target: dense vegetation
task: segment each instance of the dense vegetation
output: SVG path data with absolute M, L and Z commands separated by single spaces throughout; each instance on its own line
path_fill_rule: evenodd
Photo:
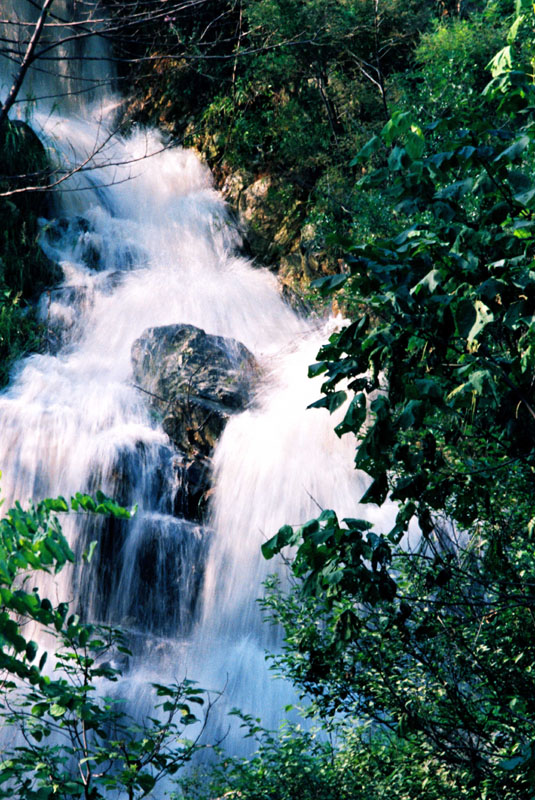
M 391 231 L 392 209 L 379 191 L 366 194 L 356 190 L 357 169 L 348 167 L 351 159 L 372 134 L 378 131 L 396 108 L 412 106 L 423 119 L 448 107 L 469 106 L 486 81 L 485 66 L 501 45 L 510 8 L 496 3 L 463 3 L 461 16 L 455 16 L 455 4 L 365 0 L 343 3 L 320 0 L 285 2 L 258 0 L 228 0 L 224 3 L 202 3 L 191 11 L 169 18 L 149 51 L 155 60 L 150 70 L 144 62 L 139 66 L 133 110 L 138 119 L 162 125 L 189 145 L 197 146 L 206 156 L 232 202 L 246 214 L 248 243 L 262 262 L 276 266 L 280 277 L 294 288 L 308 287 L 310 278 L 336 269 L 344 254 L 343 236 L 357 239 Z M 259 191 L 263 199 L 259 209 L 254 201 Z
M 288 597 L 272 582 L 265 607 L 286 631 L 286 651 L 275 659 L 275 667 L 294 681 L 336 744 L 294 729 L 274 738 L 245 720 L 259 740 L 258 754 L 247 762 L 232 762 L 216 777 L 213 790 L 248 798 L 294 797 L 487 798 L 524 800 L 534 794 L 534 655 L 533 601 L 535 589 L 532 494 L 535 463 L 533 389 L 533 325 L 535 302 L 533 259 L 533 107 L 534 8 L 519 1 L 514 9 L 491 4 L 460 19 L 443 20 L 419 39 L 413 69 L 397 77 L 399 97 L 389 121 L 363 146 L 350 165 L 361 173 L 358 190 L 384 193 L 383 208 L 393 212 L 389 231 L 347 230 L 345 271 L 316 281 L 317 290 L 327 295 L 341 288 L 339 298 L 355 319 L 324 346 L 310 374 L 324 374 L 323 395 L 314 406 L 332 411 L 350 401 L 337 434 L 357 436 L 356 466 L 369 474 L 372 482 L 361 502 L 380 504 L 389 496 L 400 504 L 394 529 L 378 531 L 359 518 L 341 520 L 329 509 L 300 528 L 283 527 L 263 548 L 267 558 L 289 545 L 297 549 L 292 557 L 294 589 Z
M 181 792 L 188 797 L 239 797 L 246 800 L 345 799 L 388 797 L 394 800 L 528 800 L 535 795 L 535 656 L 534 371 L 535 335 L 534 209 L 535 14 L 529 2 L 430 3 L 245 0 L 221 3 L 205 2 L 172 18 L 159 17 L 145 42 L 127 43 L 138 60 L 131 108 L 140 120 L 157 122 L 204 151 L 223 182 L 240 175 L 242 190 L 259 178 L 268 180 L 252 241 L 263 256 L 293 275 L 293 282 L 316 276 L 315 291 L 342 306 L 353 320 L 323 347 L 310 374 L 324 374 L 323 395 L 307 413 L 327 413 L 347 404 L 337 434 L 356 436 L 356 465 L 371 477 L 363 502 L 381 504 L 389 495 L 400 504 L 394 528 L 378 532 L 358 518 L 339 520 L 334 509 L 296 529 L 285 525 L 263 548 L 268 558 L 291 544 L 292 593 L 285 595 L 270 581 L 264 610 L 285 627 L 285 650 L 273 667 L 291 678 L 307 701 L 319 731 L 287 727 L 279 734 L 263 730 L 259 721 L 244 717 L 244 731 L 257 742 L 257 753 L 247 760 L 225 759 L 203 780 L 184 780 Z M 5 668 L 32 684 L 36 702 L 17 711 L 16 724 L 32 726 L 33 748 L 4 769 L 6 779 L 28 780 L 27 797 L 49 797 L 47 777 L 57 765 L 64 795 L 99 797 L 61 771 L 68 752 L 45 749 L 50 717 L 70 735 L 89 713 L 97 745 L 90 758 L 105 763 L 99 719 L 115 709 L 85 704 L 80 692 L 47 681 L 34 666 L 35 648 L 22 637 L 12 615 L 20 612 L 56 629 L 74 675 L 86 675 L 82 696 L 100 672 L 92 653 L 105 645 L 63 609 L 52 609 L 34 593 L 11 590 L 22 560 L 14 531 L 23 527 L 23 568 L 52 568 L 71 557 L 50 514 L 66 510 L 58 500 L 26 514 L 16 509 L 3 525 L 8 572 L 1 577 Z M 133 797 L 151 792 L 155 769 L 172 770 L 190 755 L 187 748 L 160 765 L 157 729 L 147 735 L 153 757 L 139 779 L 135 730 L 124 770 L 111 773 Z M 6 291 L 29 292 L 12 267 L 5 271 Z M 176 687 L 165 701 L 179 709 L 191 687 Z M 47 753 L 46 769 L 32 773 L 36 753 Z M 116 789 L 97 782 L 95 793 Z
M 0 763 L 0 797 L 27 800 L 48 800 L 52 798 L 96 800 L 112 797 L 142 798 L 149 795 L 161 779 L 174 775 L 196 750 L 198 737 L 193 741 L 182 738 L 183 730 L 198 721 L 192 710 L 204 705 L 203 693 L 189 681 L 168 686 L 152 684 L 151 715 L 139 722 L 126 715 L 120 697 L 114 695 L 114 685 L 122 675 L 116 665 L 118 657 L 126 660 L 131 655 L 121 632 L 113 627 L 83 623 L 66 602 L 54 603 L 35 583 L 43 584 L 43 576 L 56 574 L 75 558 L 62 532 L 57 516 L 68 512 L 100 514 L 129 518 L 131 513 L 100 493 L 95 498 L 79 493 L 68 503 L 63 497 L 47 499 L 25 510 L 18 504 L 0 519 L 0 665 L 2 672 L 0 719 L 3 727 L 2 759 Z M 54 665 L 46 665 L 48 653 L 31 636 L 50 643 Z M 89 561 L 94 545 L 83 557 Z
M 400 504 L 393 530 L 373 531 L 362 519 L 339 520 L 333 510 L 297 529 L 285 527 L 263 547 L 268 558 L 289 544 L 298 548 L 291 567 L 297 582 L 289 599 L 273 589 L 265 605 L 286 628 L 286 652 L 275 661 L 296 682 L 326 725 L 355 724 L 351 741 L 344 730 L 335 759 L 346 757 L 349 740 L 355 770 L 368 763 L 358 790 L 340 783 L 340 796 L 439 797 L 528 798 L 533 795 L 534 654 L 533 601 L 535 586 L 533 532 L 534 411 L 533 406 L 533 316 L 535 297 L 533 262 L 533 8 L 518 2 L 504 48 L 493 57 L 491 79 L 480 95 L 477 80 L 467 102 L 442 91 L 438 117 L 423 115 L 416 105 L 401 107 L 353 160 L 367 169 L 359 185 L 386 188 L 401 222 L 395 235 L 355 242 L 347 255 L 348 274 L 318 280 L 319 291 L 329 292 L 343 284 L 356 318 L 323 348 L 310 374 L 325 374 L 324 395 L 314 406 L 335 410 L 349 397 L 350 403 L 336 433 L 357 435 L 356 465 L 373 479 L 361 502 L 382 504 L 388 495 Z M 469 24 L 456 22 L 423 39 L 431 53 L 449 35 L 461 36 Z

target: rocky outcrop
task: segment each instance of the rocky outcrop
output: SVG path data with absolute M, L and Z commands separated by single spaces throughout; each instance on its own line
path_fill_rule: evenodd
M 269 175 L 256 176 L 246 171 L 233 171 L 227 168 L 219 176 L 220 187 L 223 195 L 233 210 L 240 224 L 245 244 L 246 254 L 277 271 L 282 293 L 288 303 L 300 313 L 310 313 L 310 282 L 316 278 L 332 273 L 333 267 L 321 232 L 315 224 L 304 222 L 306 204 L 297 191 L 289 194 L 284 183 Z
M 210 485 L 210 455 L 230 416 L 244 409 L 250 401 L 257 370 L 254 357 L 242 344 L 234 340 L 208 334 L 192 325 L 178 324 L 148 329 L 132 346 L 132 357 L 134 384 L 145 393 L 152 409 L 160 418 L 164 430 L 183 455 L 180 473 L 181 490 L 176 511 L 190 519 L 200 519 Z
M 265 265 L 273 265 L 279 262 L 282 255 L 291 253 L 299 246 L 299 230 L 303 207 L 302 202 L 295 198 L 290 202 L 281 199 L 284 194 L 284 185 L 269 175 L 257 176 L 244 172 L 230 172 L 222 184 L 221 189 L 223 195 L 237 214 L 252 255 Z

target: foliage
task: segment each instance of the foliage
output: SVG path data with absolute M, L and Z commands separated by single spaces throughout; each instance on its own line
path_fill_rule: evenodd
M 206 800 L 217 797 L 238 798 L 245 800 L 310 800 L 366 800 L 385 797 L 395 800 L 405 800 L 416 797 L 426 800 L 443 800 L 444 796 L 454 799 L 465 797 L 460 788 L 453 785 L 445 773 L 425 751 L 416 759 L 410 742 L 356 721 L 348 726 L 338 725 L 328 738 L 322 730 L 304 730 L 298 726 L 284 726 L 277 735 L 262 728 L 258 721 L 244 716 L 244 726 L 255 743 L 255 754 L 248 758 L 223 757 L 217 765 L 206 773 L 197 773 L 179 783 L 184 800 Z
M 139 120 L 160 123 L 205 154 L 221 183 L 236 171 L 246 187 L 260 177 L 270 176 L 270 189 L 249 223 L 251 252 L 265 264 L 279 264 L 285 280 L 306 290 L 309 279 L 337 269 L 344 252 L 342 241 L 348 236 L 369 239 L 399 225 L 395 213 L 379 191 L 373 200 L 355 191 L 355 172 L 346 167 L 352 155 L 374 133 L 379 132 L 391 108 L 414 111 L 422 123 L 434 113 L 468 114 L 487 78 L 484 67 L 497 48 L 512 11 L 512 2 L 452 3 L 401 3 L 397 0 L 334 2 L 327 0 L 300 2 L 230 0 L 216 5 L 207 1 L 175 13 L 154 33 L 148 51 L 155 64 L 152 70 L 137 68 L 137 81 L 131 109 Z M 231 201 L 242 209 L 244 197 L 231 194 Z
M 24 192 L 0 199 L 0 211 L 3 235 L 0 251 L 2 283 L 14 293 L 26 298 L 34 297 L 58 278 L 58 268 L 51 264 L 42 252 L 37 243 L 37 219 L 43 212 L 45 207 L 42 193 Z M 48 168 L 48 159 L 44 148 L 37 136 L 27 124 L 17 121 L 8 123 L 1 130 L 0 189 L 4 191 L 15 190 L 30 183 L 37 185 L 45 179 Z
M 168 686 L 153 683 L 154 715 L 140 721 L 129 717 L 122 702 L 107 695 L 121 674 L 113 659 L 130 657 L 122 633 L 114 628 L 81 622 L 64 601 L 54 606 L 34 585 L 42 573 L 57 574 L 73 557 L 56 515 L 70 511 L 68 502 L 62 497 L 45 500 L 25 510 L 18 503 L 0 521 L 0 667 L 3 675 L 0 690 L 0 710 L 5 736 L 12 732 L 10 744 L 4 744 L 0 773 L 0 797 L 11 798 L 15 795 L 30 800 L 119 797 L 140 798 L 149 795 L 160 778 L 174 775 L 181 765 L 190 759 L 197 745 L 182 738 L 183 728 L 197 722 L 190 705 L 203 705 L 202 692 L 189 681 Z M 130 513 L 99 492 L 95 498 L 79 493 L 71 499 L 70 508 L 77 513 L 94 513 L 130 517 Z M 51 644 L 43 651 L 43 641 Z
M 273 591 L 265 604 L 285 626 L 287 650 L 277 663 L 314 701 L 315 708 L 328 720 L 339 714 L 359 717 L 404 740 L 417 760 L 427 752 L 462 796 L 525 800 L 533 795 L 535 757 L 532 745 L 535 714 L 533 599 L 535 591 L 532 484 L 535 467 L 535 412 L 533 408 L 535 277 L 533 250 L 535 184 L 532 177 L 534 144 L 531 45 L 534 40 L 534 8 L 519 0 L 507 47 L 492 60 L 492 80 L 460 128 L 458 118 L 446 116 L 424 125 L 410 111 L 398 111 L 357 156 L 354 164 L 376 163 L 360 180 L 361 187 L 386 187 L 408 225 L 399 235 L 353 246 L 347 256 L 348 274 L 318 280 L 318 290 L 328 294 L 342 285 L 362 313 L 323 347 L 310 374 L 324 374 L 323 397 L 312 405 L 333 410 L 350 400 L 337 434 L 357 436 L 356 465 L 372 478 L 361 502 L 381 505 L 389 495 L 399 506 L 394 528 L 375 532 L 361 519 L 339 520 L 333 510 L 297 529 L 285 525 L 262 549 L 268 558 L 289 544 L 296 548 L 291 570 L 298 582 L 289 599 Z
M 461 119 L 464 114 L 470 116 L 473 103 L 479 104 L 478 97 L 488 81 L 487 64 L 501 46 L 506 36 L 508 18 L 513 13 L 513 9 L 504 9 L 490 2 L 480 10 L 472 12 L 468 17 L 448 17 L 436 23 L 432 29 L 423 32 L 415 49 L 414 58 L 416 69 L 408 71 L 401 80 L 405 87 L 404 105 L 414 107 L 421 124 L 434 118 L 450 115 Z
M 316 252 L 321 252 L 320 264 L 305 262 L 315 274 L 334 265 L 343 252 L 328 234 L 346 231 L 357 217 L 367 217 L 373 230 L 375 219 L 373 210 L 355 196 L 353 176 L 346 165 L 354 151 L 384 121 L 389 100 L 396 95 L 394 74 L 408 67 L 419 33 L 434 15 L 434 3 L 402 3 L 397 0 L 335 2 L 331 0 L 300 1 L 230 0 L 221 4 L 202 2 L 192 15 L 187 9 L 176 15 L 161 35 L 162 45 L 151 49 L 151 57 L 163 54 L 151 73 L 139 74 L 133 108 L 139 120 L 161 123 L 206 154 L 220 181 L 236 171 L 243 176 L 246 184 L 268 174 L 272 185 L 257 223 L 264 228 L 266 215 L 274 224 L 265 237 L 250 236 L 254 254 L 269 265 L 291 255 L 299 273 L 301 261 L 294 256 L 304 227 L 314 225 Z M 291 235 L 275 247 L 271 244 L 279 230 L 286 227 L 289 215 L 293 217 Z

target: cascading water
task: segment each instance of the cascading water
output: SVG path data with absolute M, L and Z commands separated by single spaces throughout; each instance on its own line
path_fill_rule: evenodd
M 107 135 L 101 106 L 93 119 L 35 113 L 33 124 L 58 157 L 80 164 L 102 142 L 95 170 L 80 173 L 63 184 L 55 219 L 43 222 L 43 248 L 62 266 L 66 280 L 41 298 L 41 313 L 50 331 L 49 353 L 29 357 L 19 364 L 10 385 L 0 397 L 0 464 L 6 502 L 100 489 L 126 504 L 139 504 L 134 520 L 109 523 L 69 519 L 65 529 L 78 554 L 93 537 L 98 540 L 97 554 L 90 568 L 63 574 L 55 590 L 58 600 L 71 599 L 89 618 L 123 625 L 137 642 L 129 669 L 128 692 L 155 676 L 159 682 L 189 676 L 206 688 L 225 691 L 213 712 L 210 734 L 215 737 L 228 726 L 226 711 L 233 706 L 261 716 L 267 726 L 275 727 L 292 690 L 271 678 L 265 663 L 265 648 L 277 646 L 277 633 L 263 622 L 256 602 L 264 579 L 274 566 L 263 561 L 259 545 L 285 523 L 300 523 L 315 515 L 319 507 L 333 507 L 343 515 L 356 516 L 356 502 L 364 490 L 363 477 L 352 469 L 353 441 L 335 437 L 333 420 L 325 411 L 305 410 L 319 395 L 319 384 L 306 376 L 325 333 L 295 314 L 281 299 L 274 276 L 236 255 L 239 237 L 205 167 L 191 151 L 164 148 L 156 133 L 137 132 L 126 141 Z M 181 456 L 150 413 L 146 396 L 132 384 L 131 345 L 148 328 L 184 322 L 243 343 L 255 356 L 261 376 L 251 406 L 230 420 L 214 453 L 214 488 L 207 524 L 182 518 L 175 502 Z M 226 746 L 239 749 L 239 735 L 231 734 Z

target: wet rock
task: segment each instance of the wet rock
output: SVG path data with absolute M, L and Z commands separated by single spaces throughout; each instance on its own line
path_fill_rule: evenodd
M 132 353 L 134 384 L 144 392 L 153 411 L 158 416 L 165 431 L 180 452 L 174 460 L 176 488 L 173 514 L 191 520 L 202 520 L 211 488 L 211 456 L 214 446 L 231 415 L 245 408 L 250 401 L 257 371 L 254 357 L 242 344 L 232 339 L 209 335 L 202 330 L 191 325 L 180 324 L 148 329 L 133 345 Z
M 65 253 L 70 251 L 69 260 L 88 269 L 92 273 L 110 270 L 115 271 L 126 271 L 146 266 L 148 261 L 147 253 L 134 242 L 127 239 L 115 238 L 98 231 L 90 219 L 78 215 L 70 217 L 60 217 L 50 220 L 41 219 L 41 237 L 44 248 L 55 260 L 65 260 Z
M 250 399 L 256 372 L 255 358 L 242 344 L 234 340 L 207 334 L 202 330 L 191 325 L 180 324 L 148 329 L 134 344 L 132 350 L 134 384 L 146 393 L 151 406 L 161 417 L 164 430 L 180 450 L 192 456 L 209 456 L 230 415 L 245 408 Z
M 59 244 L 63 247 L 66 239 L 70 244 L 74 244 L 80 235 L 90 231 L 90 225 L 88 220 L 81 216 L 77 215 L 72 217 L 59 217 L 48 221 L 42 219 L 42 227 L 43 233 L 51 244 Z
M 100 519 L 80 530 L 86 551 L 91 540 L 98 543 L 89 570 L 86 564 L 76 570 L 75 583 L 79 598 L 79 612 L 108 624 L 117 624 L 140 631 L 150 630 L 152 634 L 167 636 L 186 635 L 194 623 L 210 532 L 206 527 L 187 520 L 156 512 L 138 511 L 132 520 L 119 520 L 113 517 Z M 77 547 L 80 566 L 83 551 Z M 108 587 L 106 592 L 98 591 L 101 586 Z M 125 547 L 129 558 L 125 559 Z
M 231 171 L 226 174 L 221 187 L 223 195 L 236 214 L 245 240 L 246 251 L 265 265 L 273 265 L 278 262 L 282 254 L 287 254 L 299 245 L 299 227 L 302 215 L 302 203 L 295 197 L 290 203 L 286 195 L 286 187 L 270 175 L 256 176 L 246 171 Z
M 103 245 L 101 237 L 94 231 L 89 220 L 81 216 L 59 217 L 55 219 L 41 222 L 42 238 L 45 250 L 49 250 L 54 257 L 61 258 L 66 249 L 70 248 L 74 259 L 92 270 L 98 270 L 102 268 L 102 253 Z
M 80 260 L 89 268 L 93 270 L 99 270 L 103 267 L 102 258 L 103 244 L 102 239 L 99 235 L 93 232 L 85 231 L 79 238 L 78 248 Z
M 240 205 L 240 199 L 247 186 L 254 180 L 251 175 L 238 171 L 230 171 L 225 177 L 221 186 L 221 191 L 225 200 L 237 210 Z
M 195 476 L 191 474 L 187 462 L 172 446 L 139 442 L 135 446 L 118 449 L 106 462 L 98 456 L 90 473 L 91 477 L 84 491 L 94 496 L 99 488 L 128 508 L 139 504 L 137 512 L 129 519 L 97 515 L 82 522 L 74 545 L 76 558 L 74 581 L 79 601 L 79 613 L 104 622 L 164 636 L 186 635 L 194 623 L 195 613 L 211 531 L 199 522 L 198 510 L 194 508 Z M 89 567 L 82 556 L 96 540 L 97 545 Z M 106 592 L 100 591 L 101 586 L 108 587 Z
M 205 518 L 205 514 L 211 490 L 212 480 L 211 459 L 200 454 L 183 454 L 176 457 L 174 462 L 175 472 L 175 490 L 173 512 L 176 516 L 195 521 L 201 521 Z
M 58 287 L 47 291 L 41 296 L 38 306 L 38 318 L 44 328 L 44 336 L 48 352 L 55 354 L 66 345 L 78 341 L 81 335 L 81 328 L 79 322 L 83 315 L 93 304 L 93 293 L 85 286 L 67 286 Z

